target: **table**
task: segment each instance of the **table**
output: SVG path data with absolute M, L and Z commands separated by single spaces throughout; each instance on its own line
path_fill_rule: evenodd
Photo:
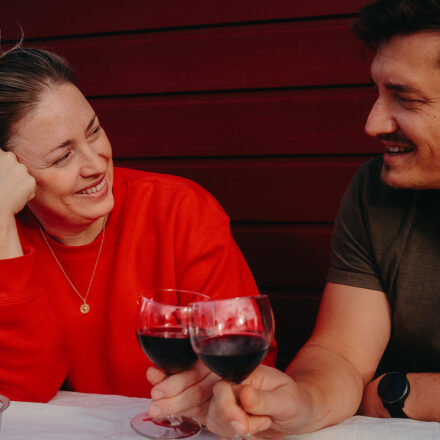
M 89 394 L 61 391 L 47 404 L 23 402 L 12 402 L 9 408 L 4 412 L 0 434 L 0 440 L 130 440 L 144 439 L 130 428 L 130 417 L 145 410 L 149 403 L 149 399 L 133 398 L 121 396 Z M 287 440 L 436 440 L 440 439 L 440 424 L 432 422 L 419 422 L 411 420 L 389 419 L 378 419 L 356 416 L 340 424 L 314 433 L 291 436 Z M 206 430 L 198 436 L 196 440 L 217 440 L 216 436 Z

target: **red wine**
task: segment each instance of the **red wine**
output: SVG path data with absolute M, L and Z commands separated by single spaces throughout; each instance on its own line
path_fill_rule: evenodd
M 189 367 L 195 362 L 197 358 L 192 348 L 188 335 L 184 334 L 181 328 L 170 328 L 157 328 L 142 330 L 137 333 L 139 343 L 144 352 L 153 363 L 162 368 L 169 374 L 174 374 L 183 371 Z
M 262 338 L 256 335 L 250 334 L 226 334 L 228 335 L 213 336 L 200 341 L 198 348 L 198 355 L 209 368 L 221 377 L 234 383 L 239 383 L 244 379 L 256 368 L 266 355 L 269 347 L 266 341 Z

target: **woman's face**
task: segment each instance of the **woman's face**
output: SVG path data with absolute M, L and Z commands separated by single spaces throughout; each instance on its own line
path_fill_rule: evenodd
M 36 106 L 12 127 L 12 136 L 8 144 L 19 160 L 27 166 L 29 172 L 36 180 L 36 197 L 27 204 L 46 229 L 57 228 L 74 231 L 88 226 L 111 211 L 114 203 L 112 191 L 113 177 L 113 170 L 111 146 L 105 133 L 101 127 L 94 111 L 79 89 L 70 83 L 54 85 L 42 93 Z

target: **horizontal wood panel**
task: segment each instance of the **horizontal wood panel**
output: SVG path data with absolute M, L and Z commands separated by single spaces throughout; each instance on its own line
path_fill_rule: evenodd
M 115 157 L 226 156 L 342 154 L 360 154 L 382 152 L 382 145 L 362 132 L 370 108 L 374 100 L 375 93 L 371 89 L 357 88 L 353 89 L 325 89 L 302 91 L 282 91 L 214 94 L 110 99 L 96 99 L 91 101 L 111 141 Z
M 288 225 L 283 226 L 271 225 L 242 225 L 232 224 L 232 234 L 246 259 L 258 285 L 275 288 L 288 287 L 322 289 L 324 286 L 330 260 L 332 225 L 310 225 L 306 226 Z
M 293 291 L 285 292 L 281 295 L 276 291 L 268 289 L 262 289 L 261 292 L 269 295 L 275 318 L 276 338 L 278 345 L 278 350 L 277 367 L 284 370 L 292 360 L 297 352 L 304 344 L 310 336 L 314 326 L 319 307 L 320 299 L 320 291 L 314 292 L 306 291 L 302 292 L 297 290 Z
M 147 29 L 238 22 L 294 18 L 312 16 L 345 14 L 356 13 L 360 7 L 367 3 L 367 0 L 278 0 L 272 3 L 265 0 L 209 0 L 131 0 L 123 2 L 116 0 L 78 0 L 70 2 L 61 2 L 57 0 L 45 0 L 43 5 L 39 2 L 23 2 L 15 0 L 3 0 L 0 4 L 0 24 L 4 39 L 15 39 L 17 32 L 17 21 L 24 28 L 26 38 L 45 37 Z
M 115 161 L 119 165 L 149 171 L 183 176 L 199 183 L 215 196 L 222 205 L 233 221 L 274 221 L 297 222 L 332 222 L 336 215 L 340 200 L 356 170 L 366 157 L 317 158 L 241 159 L 220 159 L 212 160 L 204 159 Z
M 79 86 L 88 95 L 108 95 L 215 90 L 311 86 L 360 83 L 369 82 L 368 61 L 362 55 L 361 43 L 351 34 L 348 20 L 344 19 L 318 21 L 215 28 L 144 34 L 131 34 L 116 36 L 44 41 L 35 45 L 50 49 L 66 57 L 77 71 Z

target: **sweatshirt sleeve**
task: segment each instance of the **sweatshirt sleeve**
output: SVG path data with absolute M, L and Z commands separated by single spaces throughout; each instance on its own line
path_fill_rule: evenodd
M 241 252 L 231 234 L 229 218 L 211 195 L 200 188 L 199 197 L 188 197 L 182 202 L 175 238 L 176 262 L 176 279 L 179 286 L 184 289 L 203 292 L 214 298 L 229 298 L 243 296 L 259 295 L 259 291 L 249 268 Z M 274 365 L 277 353 L 276 343 L 274 342 L 264 362 L 269 365 Z
M 50 400 L 60 388 L 66 374 L 67 366 L 66 357 L 63 351 L 56 319 L 39 275 L 37 259 L 33 248 L 25 247 L 23 257 L 4 260 L 0 260 L 0 392 L 13 400 L 34 401 L 44 402 Z

